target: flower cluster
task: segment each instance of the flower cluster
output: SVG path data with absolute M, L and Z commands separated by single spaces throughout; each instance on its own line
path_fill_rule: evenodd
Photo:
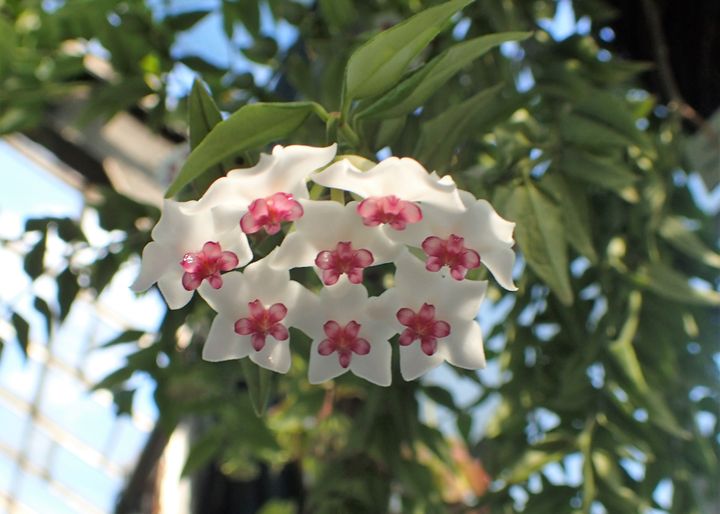
M 391 337 L 398 335 L 401 375 L 411 381 L 445 361 L 462 368 L 477 369 L 485 365 L 481 331 L 476 319 L 488 282 L 467 279 L 467 272 L 484 265 L 504 289 L 515 290 L 511 275 L 515 257 L 512 249 L 514 224 L 501 218 L 487 202 L 457 188 L 452 179 L 427 172 L 416 160 L 391 157 L 366 170 L 360 170 L 347 159 L 335 161 L 335 145 L 325 148 L 299 146 L 275 147 L 271 155 L 263 154 L 254 168 L 233 170 L 213 183 L 199 200 L 181 203 L 166 199 L 159 222 L 152 231 L 153 240 L 144 248 L 140 274 L 132 288 L 141 292 L 156 283 L 171 309 L 185 306 L 196 290 L 216 312 L 202 355 L 210 362 L 248 357 L 258 365 L 283 374 L 291 364 L 290 326 L 302 331 L 313 339 L 309 361 L 309 381 L 318 384 L 349 371 L 374 383 L 388 386 L 391 381 Z M 395 264 L 394 286 L 371 298 L 364 286 L 364 269 L 386 263 Z M 322 186 L 351 193 L 358 200 L 343 204 L 337 201 L 309 199 L 308 180 Z M 290 278 L 290 269 L 313 266 L 324 286 L 317 293 Z M 248 234 L 255 240 L 281 233 L 277 245 L 268 255 L 255 261 Z

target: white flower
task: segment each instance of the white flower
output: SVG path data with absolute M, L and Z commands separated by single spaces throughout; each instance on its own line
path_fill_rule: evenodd
M 446 269 L 455 280 L 462 280 L 469 269 L 478 268 L 481 263 L 485 265 L 501 286 L 508 290 L 517 290 L 511 278 L 515 260 L 513 233 L 515 224 L 500 217 L 487 201 L 475 198 L 470 192 L 460 191 L 460 196 L 466 208 L 465 212 L 453 212 L 430 205 L 424 208 L 424 221 L 408 227 L 407 230 L 393 234 L 393 239 L 412 246 L 421 247 L 427 255 L 426 268 L 430 271 L 440 271 L 445 275 Z
M 336 145 L 320 148 L 299 145 L 283 147 L 278 145 L 274 147 L 271 155 L 262 154 L 258 163 L 253 168 L 231 170 L 226 176 L 215 181 L 208 189 L 198 203 L 199 208 L 212 208 L 215 215 L 218 226 L 227 230 L 237 227 L 239 222 L 244 233 L 254 233 L 264 229 L 269 234 L 278 233 L 282 222 L 294 221 L 303 215 L 303 210 L 297 200 L 309 198 L 306 182 L 307 177 L 316 170 L 325 166 L 335 157 Z
M 153 239 L 143 250 L 140 274 L 131 287 L 137 292 L 146 290 L 156 282 L 169 307 L 173 309 L 181 308 L 190 301 L 194 291 L 206 280 L 213 288 L 220 288 L 223 284 L 222 272 L 244 265 L 252 259 L 252 253 L 249 247 L 246 236 L 239 231 L 218 231 L 214 225 L 212 213 L 207 209 L 198 209 L 196 201 L 181 203 L 165 199 L 160 219 L 151 234 Z
M 463 211 L 464 207 L 454 183 L 450 177 L 438 178 L 436 174 L 430 174 L 414 159 L 392 157 L 382 161 L 371 169 L 364 172 L 357 168 L 347 159 L 338 162 L 311 177 L 313 181 L 323 186 L 350 191 L 364 198 L 357 206 L 357 214 L 361 216 L 365 225 L 370 226 L 387 225 L 395 230 L 404 230 L 407 225 L 419 222 L 422 218 L 422 209 L 425 204 L 434 205 L 453 211 Z
M 414 380 L 445 361 L 462 368 L 477 369 L 485 367 L 485 361 L 481 330 L 475 319 L 487 288 L 487 281 L 456 281 L 425 270 L 422 263 L 407 251 L 396 260 L 395 287 L 385 292 L 377 303 L 371 307 L 371 313 L 386 324 L 394 327 L 394 331 L 400 334 L 400 369 L 404 380 Z
M 307 309 L 297 326 L 313 339 L 311 350 L 309 368 L 309 382 L 315 384 L 332 379 L 350 370 L 356 375 L 381 386 L 388 386 L 391 382 L 391 348 L 388 340 L 395 332 L 395 328 L 374 316 L 368 310 L 373 303 L 381 303 L 377 298 L 368 299 L 367 290 L 362 286 L 355 286 L 344 280 L 336 286 L 322 289 L 319 295 L 319 305 L 314 309 Z
M 199 293 L 218 314 L 214 319 L 203 350 L 203 359 L 210 361 L 220 361 L 248 357 L 263 368 L 285 374 L 291 366 L 291 355 L 288 328 L 296 325 L 317 302 L 316 297 L 299 283 L 290 280 L 288 271 L 274 270 L 268 267 L 268 257 L 246 267 L 243 273 L 237 272 L 226 275 L 224 288 L 216 290 L 206 285 L 200 286 Z
M 391 261 L 403 248 L 393 243 L 381 232 L 365 226 L 355 212 L 357 202 L 351 202 L 344 206 L 337 202 L 301 200 L 305 215 L 295 222 L 295 230 L 284 239 L 271 265 L 279 269 L 285 269 L 315 265 L 325 285 L 333 285 L 345 274 L 353 284 L 362 283 L 362 272 L 365 267 Z

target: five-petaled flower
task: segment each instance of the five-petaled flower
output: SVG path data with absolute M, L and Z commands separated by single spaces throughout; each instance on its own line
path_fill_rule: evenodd
M 245 264 L 252 259 L 252 253 L 245 235 L 235 230 L 218 230 L 214 223 L 211 210 L 198 208 L 198 201 L 181 203 L 165 199 L 160 219 L 151 234 L 154 241 L 147 244 L 143 251 L 140 274 L 132 286 L 134 291 L 144 291 L 157 282 L 160 290 L 171 309 L 178 309 L 187 304 L 200 284 L 209 282 L 213 287 L 221 287 L 223 281 L 219 273 Z
M 243 272 L 232 272 L 225 275 L 225 283 L 222 288 L 216 290 L 203 284 L 199 289 L 200 294 L 218 314 L 213 321 L 203 351 L 203 358 L 210 361 L 222 361 L 249 356 L 252 361 L 265 368 L 285 374 L 290 369 L 291 359 L 290 344 L 288 340 L 288 328 L 297 325 L 303 317 L 306 309 L 312 309 L 317 302 L 316 296 L 300 284 L 290 279 L 288 270 L 280 271 L 269 268 L 269 256 L 247 266 Z
M 399 334 L 400 370 L 404 380 L 413 380 L 447 360 L 450 364 L 467 369 L 478 369 L 486 366 L 480 328 L 475 319 L 487 288 L 487 281 L 458 281 L 427 271 L 421 261 L 407 251 L 396 260 L 395 286 L 381 295 L 376 305 L 372 307 L 372 314 L 390 324 L 394 324 Z
M 378 309 L 382 310 L 384 302 L 376 298 L 368 298 L 367 290 L 361 285 L 354 285 L 347 281 L 343 281 L 332 287 L 323 288 L 319 295 L 319 302 L 304 309 L 304 315 L 296 326 L 311 337 L 313 341 L 310 352 L 309 379 L 310 383 L 319 383 L 336 377 L 350 370 L 354 374 L 379 385 L 386 386 L 391 383 L 390 356 L 392 351 L 388 340 L 395 334 L 395 327 L 372 314 Z

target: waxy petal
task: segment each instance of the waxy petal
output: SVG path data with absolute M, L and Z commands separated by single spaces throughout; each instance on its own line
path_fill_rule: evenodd
M 368 171 L 362 171 L 354 166 L 346 159 L 333 164 L 321 172 L 312 176 L 313 181 L 324 186 L 352 192 L 364 198 L 378 196 L 396 195 L 403 200 L 420 202 L 437 205 L 453 211 L 463 211 L 464 207 L 452 178 L 439 179 L 436 175 L 430 174 L 414 159 L 392 157 L 382 161 Z
M 332 264 L 332 252 L 341 251 L 349 251 L 350 246 L 356 251 L 364 250 L 369 253 L 361 252 L 356 255 L 360 263 L 370 262 L 375 265 L 391 261 L 403 248 L 392 242 L 380 231 L 363 225 L 362 221 L 355 212 L 356 202 L 352 202 L 344 206 L 336 202 L 303 200 L 304 216 L 295 222 L 295 230 L 283 240 L 271 265 L 277 269 L 285 269 L 310 266 L 314 264 L 322 269 L 329 269 Z
M 170 309 L 180 308 L 190 300 L 193 291 L 199 287 L 207 279 L 212 286 L 221 288 L 223 280 L 219 272 L 229 270 L 249 262 L 253 257 L 246 237 L 237 229 L 226 231 L 218 230 L 215 226 L 212 213 L 206 209 L 197 209 L 198 202 L 190 202 L 180 203 L 165 199 L 161 216 L 152 233 L 154 240 L 146 246 L 143 252 L 143 261 L 138 278 L 133 285 L 133 290 L 140 291 L 146 289 L 156 281 Z M 215 259 L 213 266 L 206 269 L 198 264 L 197 255 L 209 255 L 211 259 Z M 184 276 L 185 272 L 201 274 L 195 276 Z
M 258 164 L 251 168 L 231 170 L 226 176 L 214 182 L 208 189 L 198 203 L 203 208 L 214 208 L 222 205 L 246 208 L 255 200 L 260 198 L 264 199 L 278 192 L 282 192 L 292 195 L 296 198 L 308 198 L 306 179 L 310 174 L 326 165 L 334 158 L 336 151 L 336 144 L 322 149 L 299 145 L 283 147 L 278 145 L 274 147 L 271 155 L 261 154 Z
M 249 338 L 242 338 L 237 336 L 234 329 L 235 321 L 232 317 L 219 314 L 213 321 L 206 341 L 203 347 L 202 356 L 204 360 L 215 362 L 244 358 L 252 351 L 251 345 L 249 343 Z

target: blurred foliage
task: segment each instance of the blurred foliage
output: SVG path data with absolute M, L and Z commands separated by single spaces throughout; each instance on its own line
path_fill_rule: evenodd
M 167 313 L 157 334 L 129 331 L 106 344 L 140 344 L 125 365 L 96 386 L 114 391 L 119 413 L 131 410 L 133 393 L 126 384 L 135 372 L 153 377 L 161 421 L 169 430 L 187 417 L 205 420 L 185 469 L 190 474 L 214 460 L 229 477 L 248 479 L 264 465 L 278 471 L 287 463 L 297 463 L 303 471 L 305 512 L 625 513 L 645 512 L 704 513 L 717 501 L 720 396 L 718 392 L 718 252 L 714 221 L 699 209 L 688 190 L 681 118 L 638 85 L 637 75 L 649 65 L 622 60 L 599 34 L 614 14 L 602 0 L 574 0 L 575 17 L 589 19 L 589 29 L 557 41 L 544 29 L 558 5 L 552 0 L 502 1 L 369 0 L 171 2 L 2 0 L 0 4 L 0 133 L 27 130 L 41 124 L 48 110 L 69 96 L 87 99 L 79 125 L 132 108 L 153 128 L 188 133 L 194 151 L 178 189 L 194 178 L 195 193 L 234 162 L 252 162 L 271 140 L 316 145 L 339 141 L 341 150 L 372 158 L 386 146 L 396 155 L 415 157 L 432 170 L 451 172 L 460 186 L 490 200 L 505 217 L 517 222 L 516 237 L 523 267 L 517 294 L 508 294 L 491 284 L 489 298 L 500 321 L 485 335 L 488 371 L 453 370 L 461 386 L 479 391 L 474 399 L 459 406 L 448 389 L 420 381 L 379 388 L 347 376 L 320 387 L 306 382 L 308 340 L 293 332 L 294 364 L 288 376 L 274 377 L 272 403 L 262 419 L 255 416 L 238 362 L 209 364 L 199 358 L 212 313 L 201 301 Z M 135 262 L 158 211 L 104 190 L 95 206 L 102 227 L 122 236 L 108 248 L 94 248 L 93 259 L 76 257 L 89 246 L 80 225 L 69 219 L 31 220 L 26 227 L 25 270 L 32 279 L 48 274 L 58 282 L 56 302 L 38 298 L 35 305 L 50 327 L 64 319 L 80 291 L 99 294 L 125 262 Z M 378 48 L 394 47 L 398 32 L 380 32 L 426 9 L 434 9 L 429 32 L 401 44 L 413 50 L 377 73 Z M 227 48 L 217 53 L 180 51 L 174 43 L 210 21 L 224 34 Z M 58 268 L 48 269 L 43 258 L 48 236 L 68 242 L 67 260 Z M 419 413 L 434 405 L 454 421 L 455 436 L 448 435 Z M 15 312 L 10 319 L 21 345 L 28 345 L 28 322 Z M 273 119 L 259 102 L 282 102 L 297 118 L 278 111 Z M 267 503 L 262 513 L 294 512 L 292 501 Z M 193 89 L 176 85 L 191 73 L 203 79 Z M 670 504 L 660 501 L 657 489 L 669 492 Z M 200 46 L 208 28 L 194 36 Z M 215 106 L 231 115 L 223 122 Z M 250 139 L 233 137 L 246 130 Z

